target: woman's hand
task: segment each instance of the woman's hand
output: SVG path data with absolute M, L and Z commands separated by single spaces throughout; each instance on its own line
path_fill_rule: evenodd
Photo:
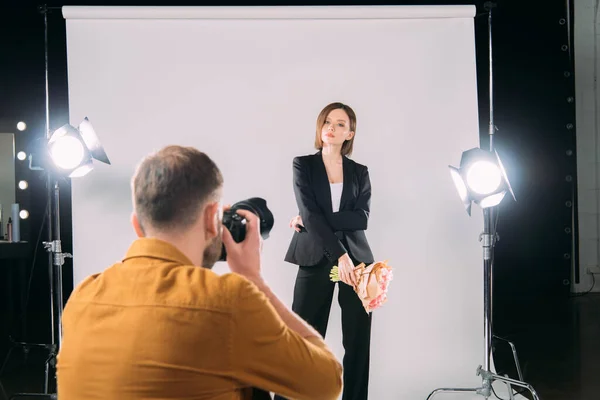
M 347 253 L 343 254 L 338 260 L 338 270 L 341 281 L 351 286 L 355 287 L 357 283 L 356 275 L 354 271 L 355 267 L 353 262 Z
M 298 232 L 302 231 L 301 230 L 300 226 L 303 227 L 304 227 L 301 217 L 299 215 L 291 219 L 289 226 L 294 229 Z

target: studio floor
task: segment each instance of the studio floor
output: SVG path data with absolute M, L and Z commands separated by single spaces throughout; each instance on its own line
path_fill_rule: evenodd
M 542 400 L 596 400 L 600 398 L 600 331 L 600 294 L 591 293 L 584 296 L 573 297 L 559 302 L 550 302 L 544 307 L 537 307 L 539 315 L 531 317 L 529 324 L 523 324 L 521 329 L 512 338 L 517 344 L 519 353 L 525 361 L 522 366 L 525 379 L 535 387 Z
M 506 337 L 516 344 L 525 380 L 533 385 L 542 400 L 597 400 L 600 392 L 600 318 L 600 294 L 591 294 L 584 296 L 570 298 L 554 304 L 548 303 L 544 310 L 534 317 L 524 319 L 530 323 L 521 323 Z M 44 363 L 47 353 L 38 349 L 32 349 L 26 358 L 20 349 L 15 348 L 0 379 L 0 400 L 8 399 L 12 394 L 20 392 L 39 393 L 43 390 L 44 376 Z M 498 368 L 504 367 L 511 376 L 509 352 L 501 349 L 496 350 L 507 357 L 503 360 L 497 359 Z M 0 362 L 4 361 L 7 350 L 2 350 Z M 6 338 L 4 338 L 4 348 L 6 348 Z

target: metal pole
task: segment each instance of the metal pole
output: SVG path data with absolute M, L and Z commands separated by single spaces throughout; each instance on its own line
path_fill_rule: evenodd
M 56 296 L 55 302 L 56 306 L 56 337 L 57 353 L 60 348 L 62 341 L 62 312 L 63 306 L 62 275 L 62 267 L 64 263 L 61 240 L 60 229 L 60 202 L 59 198 L 60 192 L 58 181 L 54 183 L 54 216 L 55 234 L 54 263 L 56 282 L 55 292 Z
M 46 139 L 49 140 L 51 136 L 50 123 L 49 88 L 49 78 L 48 21 L 48 9 L 45 4 L 40 9 L 44 16 L 44 36 L 45 80 L 45 97 L 46 119 Z M 48 255 L 49 265 L 50 302 L 51 314 L 51 343 L 56 345 L 55 318 L 55 303 L 54 305 L 55 294 L 54 254 L 50 251 Z M 54 240 L 54 222 L 52 217 L 53 207 L 52 201 L 53 197 L 53 178 L 50 170 L 47 170 L 47 192 L 48 204 L 46 212 L 48 213 L 48 241 L 51 242 Z
M 493 91 L 493 61 L 492 38 L 492 9 L 495 5 L 491 2 L 486 2 L 485 5 L 488 10 L 488 32 L 489 64 L 489 141 L 490 151 L 493 151 L 494 147 L 494 135 L 495 131 L 494 118 Z
M 60 225 L 56 223 L 59 219 L 53 220 L 53 205 L 58 206 L 58 198 L 55 199 L 55 204 L 53 204 L 53 198 L 55 182 L 51 171 L 47 168 L 47 192 L 48 234 L 48 238 L 49 242 L 44 244 L 48 250 L 49 274 L 50 308 L 51 330 L 51 345 L 49 349 L 50 353 L 45 366 L 44 393 L 49 394 L 50 368 L 55 369 L 55 359 L 58 349 L 59 338 L 56 333 L 56 326 L 60 324 L 60 319 L 57 320 L 56 313 L 57 298 L 62 293 L 60 281 L 56 282 L 55 265 L 55 256 L 53 244 L 55 236 L 59 237 L 60 233 Z M 48 15 L 49 11 L 47 5 L 42 5 L 40 9 L 44 16 L 44 48 L 45 70 L 45 100 L 46 122 L 46 140 L 49 140 L 51 136 L 50 121 L 49 68 L 48 20 Z
M 483 208 L 484 218 L 484 229 L 482 234 L 483 248 L 484 272 L 484 362 L 483 369 L 490 372 L 491 347 L 492 335 L 492 304 L 491 300 L 492 278 L 492 264 L 493 238 L 490 231 L 491 223 L 491 211 L 487 208 Z
M 50 139 L 50 118 L 49 95 L 49 72 L 48 39 L 48 9 L 46 5 L 42 5 L 40 9 L 43 13 L 44 17 L 44 38 L 45 60 L 45 99 L 46 135 L 47 139 Z
M 494 215 L 496 211 L 495 208 L 487 208 L 483 210 L 484 216 L 483 246 L 484 256 L 484 339 L 485 343 L 484 368 L 486 371 L 490 371 L 490 360 L 492 356 L 493 320 L 493 258 L 492 254 L 496 236 L 495 227 L 493 224 L 494 219 Z M 488 24 L 489 78 L 489 148 L 490 152 L 494 152 L 494 136 L 495 132 L 494 111 L 493 58 L 492 31 L 492 10 L 496 5 L 491 1 L 484 4 L 488 12 Z

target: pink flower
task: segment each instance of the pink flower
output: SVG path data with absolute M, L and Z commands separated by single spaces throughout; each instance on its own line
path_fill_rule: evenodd
M 373 263 L 367 267 L 363 262 L 355 268 L 358 284 L 353 288 L 361 300 L 367 313 L 372 311 L 382 306 L 387 300 L 387 293 L 390 282 L 393 278 L 392 268 L 387 263 L 387 261 Z

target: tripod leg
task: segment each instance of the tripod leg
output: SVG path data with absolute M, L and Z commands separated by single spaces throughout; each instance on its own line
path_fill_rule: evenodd
M 51 367 L 54 371 L 55 370 L 56 362 L 56 348 L 53 346 L 51 349 L 47 359 L 46 358 L 45 367 L 45 376 L 44 389 L 44 393 L 47 394 L 49 393 L 49 381 L 50 369 Z
M 431 399 L 438 394 L 443 393 L 479 393 L 479 389 L 477 388 L 439 388 L 430 393 L 426 400 L 429 400 Z
M 18 393 L 14 394 L 9 398 L 12 400 L 20 397 L 29 398 L 34 397 L 46 399 L 51 400 L 57 400 L 57 393 L 49 393 L 49 370 L 51 366 L 54 367 L 55 363 L 54 364 L 55 356 L 55 350 L 51 349 L 50 353 L 45 363 L 45 372 L 44 393 Z
M 1 394 L 2 394 L 4 399 L 8 399 L 8 395 L 1 380 L 0 381 L 0 386 Z
M 499 381 L 527 389 L 532 395 L 534 400 L 540 400 L 537 393 L 531 384 L 524 382 L 505 377 L 500 376 L 492 373 L 487 372 L 485 376 L 489 379 Z
M 494 335 L 494 338 L 501 341 L 505 342 L 510 346 L 515 364 L 517 372 L 518 378 L 521 381 L 525 380 L 523 378 L 522 372 L 517 354 L 516 346 L 510 341 L 506 339 Z
M 44 386 L 44 393 L 48 393 L 49 379 L 49 360 L 46 360 L 45 367 Z
M 519 380 L 523 381 L 523 377 L 520 365 L 517 354 L 516 348 L 514 344 L 512 342 L 508 341 L 507 342 L 511 348 L 513 353 L 513 356 L 515 363 L 519 379 Z
M 14 344 L 9 350 L 4 360 L 1 368 L 0 369 L 0 376 L 2 376 L 2 372 L 3 373 L 6 366 L 14 348 Z

